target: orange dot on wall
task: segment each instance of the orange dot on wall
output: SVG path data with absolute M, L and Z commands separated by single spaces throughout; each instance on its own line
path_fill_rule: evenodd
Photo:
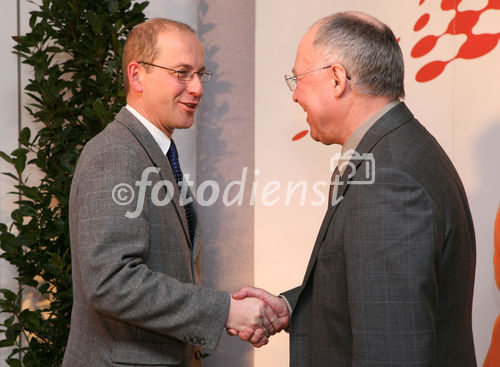
M 430 52 L 435 46 L 439 38 L 438 36 L 432 35 L 428 35 L 417 42 L 414 46 L 411 52 L 411 56 L 414 58 L 418 58 L 423 56 Z
M 422 83 L 427 82 L 434 79 L 440 75 L 444 70 L 448 62 L 446 61 L 434 61 L 425 65 L 417 72 L 416 77 L 416 81 Z
M 307 135 L 308 131 L 309 130 L 305 130 L 295 135 L 292 139 L 292 141 L 296 141 L 303 138 L 303 137 Z
M 456 57 L 466 59 L 474 59 L 482 56 L 492 51 L 497 45 L 500 36 L 493 34 L 483 34 L 479 35 L 470 35 L 465 43 L 461 47 Z
M 416 32 L 420 30 L 425 27 L 430 19 L 430 15 L 429 13 L 425 13 L 418 19 L 414 26 L 414 31 Z
M 459 5 L 460 4 L 462 0 L 442 0 L 441 5 L 441 9 L 446 11 L 447 10 L 457 10 Z

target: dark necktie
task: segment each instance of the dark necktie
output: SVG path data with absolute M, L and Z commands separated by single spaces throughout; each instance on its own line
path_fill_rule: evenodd
M 171 139 L 171 144 L 169 149 L 167 153 L 167 157 L 169 161 L 179 189 L 180 191 L 182 187 L 183 175 L 179 162 L 178 157 L 178 153 L 173 139 Z M 191 203 L 184 205 L 188 226 L 191 243 L 193 243 L 194 237 L 194 228 L 193 221 L 192 208 Z
M 330 184 L 329 193 L 329 197 L 328 206 L 332 205 L 332 198 L 336 185 L 336 195 L 338 195 L 339 189 L 339 180 L 341 175 L 339 171 L 338 164 L 331 177 Z

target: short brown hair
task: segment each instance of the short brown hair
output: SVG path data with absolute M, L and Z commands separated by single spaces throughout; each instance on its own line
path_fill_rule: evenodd
M 157 56 L 159 51 L 157 47 L 157 37 L 160 32 L 172 29 L 176 29 L 180 31 L 195 34 L 195 31 L 189 25 L 179 22 L 164 18 L 153 18 L 134 27 L 130 32 L 124 47 L 122 62 L 123 81 L 126 92 L 128 94 L 129 86 L 128 74 L 127 72 L 128 64 L 132 61 L 138 61 L 153 62 Z

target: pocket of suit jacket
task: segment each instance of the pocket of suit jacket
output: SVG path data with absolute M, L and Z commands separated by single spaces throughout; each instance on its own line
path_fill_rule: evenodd
M 111 358 L 113 363 L 129 364 L 143 366 L 155 366 L 153 365 L 172 366 L 178 365 L 182 362 L 183 356 L 183 352 L 181 346 L 171 343 L 166 343 L 134 341 L 115 341 L 113 344 L 112 354 Z

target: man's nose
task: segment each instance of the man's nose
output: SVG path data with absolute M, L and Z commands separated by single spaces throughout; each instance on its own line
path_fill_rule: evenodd
M 297 89 L 295 88 L 293 92 L 292 98 L 294 102 L 298 103 L 297 93 Z
M 203 93 L 203 83 L 202 83 L 199 75 L 195 73 L 192 79 L 187 82 L 187 92 L 190 94 L 197 96 L 201 96 Z

